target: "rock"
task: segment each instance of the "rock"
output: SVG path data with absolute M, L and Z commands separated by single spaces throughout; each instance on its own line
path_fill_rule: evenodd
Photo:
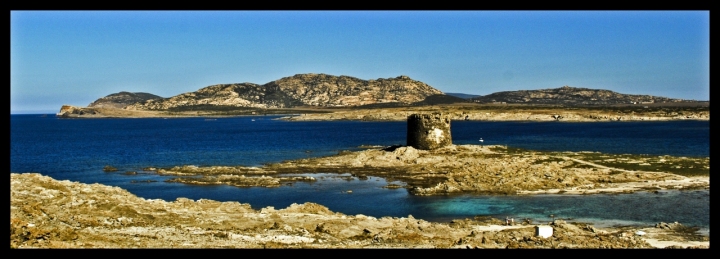
M 63 105 L 60 110 L 56 115 L 57 117 L 64 118 L 79 117 L 84 115 L 85 116 L 91 116 L 99 113 L 93 108 L 86 108 L 78 107 L 70 105 Z
M 596 228 L 592 227 L 594 226 L 586 225 L 585 229 L 586 229 L 591 232 L 593 233 L 597 233 L 597 232 Z
M 118 169 L 112 166 L 108 165 L 107 165 L 103 167 L 103 171 L 106 172 L 111 172 L 118 171 Z
M 402 188 L 402 186 L 395 184 L 389 184 L 387 185 L 382 187 L 384 188 L 391 189 L 395 189 Z
M 418 150 L 412 147 L 413 146 L 410 146 L 406 147 L 400 147 L 391 152 L 395 155 L 396 159 L 405 162 L 410 162 L 416 160 L 419 156 Z

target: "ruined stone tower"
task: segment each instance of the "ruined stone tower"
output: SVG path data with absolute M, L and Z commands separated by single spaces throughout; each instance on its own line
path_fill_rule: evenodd
M 413 114 L 407 117 L 407 146 L 411 146 L 417 149 L 430 150 L 447 146 L 452 144 L 450 129 L 450 119 L 448 115 L 444 115 L 440 113 L 434 113 L 430 114 Z

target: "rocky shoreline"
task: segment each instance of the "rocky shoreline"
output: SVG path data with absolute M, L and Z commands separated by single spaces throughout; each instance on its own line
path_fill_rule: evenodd
M 118 187 L 55 180 L 49 177 L 31 173 L 19 174 L 11 173 L 11 248 L 445 248 L 709 248 L 709 235 L 700 233 L 698 228 L 687 227 L 679 223 L 659 223 L 649 226 L 599 228 L 585 223 L 561 221 L 543 222 L 519 221 L 509 225 L 503 220 L 487 217 L 457 219 L 448 223 L 431 222 L 411 217 L 376 217 L 336 213 L 317 203 L 294 204 L 282 210 L 269 207 L 256 210 L 248 204 L 179 198 L 175 201 L 151 200 L 142 199 Z M 709 189 L 709 158 L 696 158 L 661 156 L 615 155 L 588 152 L 541 152 L 512 149 L 501 146 L 451 145 L 433 150 L 419 150 L 404 146 L 381 147 L 367 146 L 367 150 L 353 152 L 345 151 L 333 156 L 303 159 L 267 165 L 262 167 L 194 166 L 178 166 L 170 168 L 144 168 L 149 172 L 176 177 L 167 181 L 189 184 L 223 184 L 240 187 L 255 186 L 274 187 L 298 181 L 314 181 L 313 177 L 293 175 L 299 173 L 328 172 L 344 172 L 360 179 L 376 176 L 404 183 L 385 188 L 406 188 L 414 195 L 440 195 L 456 193 L 495 193 L 525 195 L 544 193 L 619 193 L 643 190 L 678 189 Z M 549 237 L 538 236 L 540 227 L 553 230 Z
M 451 120 L 456 121 L 462 120 L 481 121 L 523 121 L 540 122 L 547 121 L 576 122 L 651 121 L 696 120 L 709 121 L 710 117 L 709 107 L 705 106 L 691 107 L 659 107 L 635 106 L 583 108 L 572 108 L 519 105 L 491 105 L 460 104 L 456 105 L 383 108 L 323 108 L 313 107 L 278 109 L 257 109 L 249 108 L 241 110 L 215 111 L 211 110 L 181 111 L 128 110 L 124 109 L 92 107 L 84 108 L 72 106 L 64 106 L 56 115 L 61 118 L 171 118 L 194 117 L 226 117 L 239 116 L 282 115 L 281 120 L 296 121 L 335 121 L 344 120 L 367 121 L 405 121 L 410 114 L 441 112 L 448 115 Z
M 462 193 L 505 194 L 515 195 L 564 193 L 569 194 L 618 193 L 629 193 L 634 191 L 672 189 L 709 189 L 709 158 L 602 154 L 594 152 L 544 152 L 516 149 L 495 145 L 451 145 L 433 150 L 419 150 L 409 146 L 375 147 L 356 152 L 344 151 L 332 156 L 294 160 L 257 167 L 229 166 L 200 167 L 187 165 L 168 168 L 150 168 L 146 170 L 159 174 L 176 176 L 167 181 L 190 184 L 222 184 L 234 186 L 252 186 L 275 187 L 297 181 L 315 181 L 313 177 L 297 177 L 292 174 L 338 172 L 349 173 L 358 178 L 372 176 L 403 182 L 404 186 L 392 186 L 407 188 L 410 193 L 416 195 L 438 195 Z
M 330 113 L 322 113 L 302 114 L 298 116 L 286 116 L 281 119 L 292 121 L 324 121 L 347 120 L 372 121 L 405 121 L 409 115 L 416 113 L 426 113 L 441 112 L 449 116 L 451 120 L 457 121 L 461 120 L 482 121 L 531 121 L 535 122 L 550 121 L 579 122 L 643 121 L 699 120 L 709 120 L 710 116 L 709 108 L 688 107 L 680 108 L 663 107 L 645 108 L 641 106 L 593 108 L 569 108 L 533 106 L 510 106 L 500 105 L 490 106 L 468 105 L 452 105 L 450 106 L 440 106 L 405 108 L 359 109 L 353 109 L 335 110 Z
M 346 215 L 330 211 L 324 206 L 311 203 L 295 204 L 283 209 L 268 207 L 256 211 L 248 204 L 179 198 L 175 201 L 151 200 L 142 199 L 118 187 L 56 180 L 39 174 L 29 173 L 21 174 L 11 173 L 10 228 L 10 248 L 654 248 L 709 248 L 709 237 L 698 234 L 696 229 L 686 227 L 679 223 L 659 223 L 654 226 L 637 227 L 599 228 L 586 224 L 560 221 L 544 224 L 524 222 L 508 225 L 498 219 L 486 218 L 460 219 L 447 223 L 435 223 L 409 217 L 386 217 L 378 218 L 361 215 Z M 536 227 L 551 228 L 553 233 L 547 237 L 536 235 Z

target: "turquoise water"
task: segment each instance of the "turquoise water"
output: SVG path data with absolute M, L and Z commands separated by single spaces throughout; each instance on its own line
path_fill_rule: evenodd
M 11 115 L 11 172 L 38 172 L 57 179 L 120 186 L 141 197 L 174 200 L 179 197 L 249 203 L 255 208 L 270 206 L 283 208 L 293 203 L 314 202 L 325 205 L 332 210 L 352 215 L 405 217 L 409 215 L 432 221 L 445 221 L 456 218 L 483 216 L 530 218 L 537 221 L 549 220 L 549 215 L 603 224 L 652 224 L 663 221 L 709 228 L 709 191 L 696 191 L 577 196 L 573 195 L 503 196 L 467 195 L 420 197 L 409 195 L 405 189 L 387 189 L 381 187 L 388 184 L 384 179 L 373 177 L 367 180 L 360 180 L 338 172 L 314 175 L 319 181 L 312 183 L 301 183 L 275 188 L 241 188 L 226 186 L 196 186 L 162 182 L 167 177 L 142 173 L 143 166 L 166 167 L 181 165 L 235 165 L 254 166 L 286 160 L 335 154 L 343 150 L 357 150 L 360 145 L 393 145 L 405 143 L 406 127 L 405 122 L 290 122 L 275 120 L 273 116 L 238 117 L 207 120 L 199 118 L 165 119 L 159 118 L 137 119 L 60 119 L 35 115 Z M 600 152 L 701 157 L 709 157 L 709 121 L 571 123 L 545 122 L 541 123 L 452 121 L 452 135 L 454 144 L 474 144 L 482 137 L 486 144 L 498 144 L 537 150 L 564 151 L 596 151 Z M 106 165 L 112 165 L 120 170 L 115 173 L 104 173 L 101 168 Z M 124 171 L 138 171 L 138 175 L 124 175 Z M 157 180 L 152 183 L 130 183 L 144 180 Z

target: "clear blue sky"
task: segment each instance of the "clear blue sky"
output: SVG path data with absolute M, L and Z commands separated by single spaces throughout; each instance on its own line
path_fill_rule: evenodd
M 248 82 L 260 84 L 301 73 L 320 73 L 351 76 L 366 80 L 406 75 L 443 91 L 483 95 L 503 91 L 555 88 L 565 86 L 605 89 L 627 94 L 645 94 L 675 98 L 709 100 L 709 11 L 335 11 L 208 11 L 204 12 L 162 11 L 11 11 L 10 61 L 11 65 L 11 113 L 55 113 L 64 104 L 86 106 L 98 98 L 121 91 L 146 92 L 169 97 L 215 84 Z

